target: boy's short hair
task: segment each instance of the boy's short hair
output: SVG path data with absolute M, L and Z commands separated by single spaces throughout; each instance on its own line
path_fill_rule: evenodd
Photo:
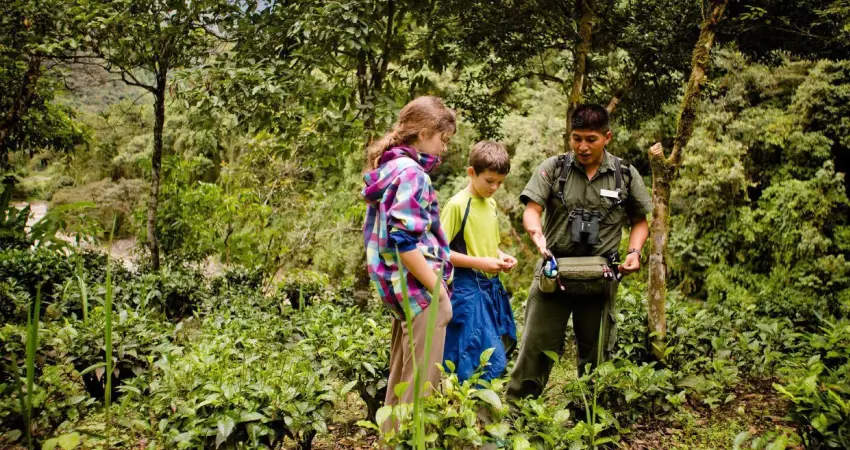
M 571 117 L 571 129 L 578 130 L 589 130 L 607 132 L 610 128 L 610 121 L 608 112 L 606 108 L 598 104 L 583 104 L 576 107 Z
M 468 159 L 468 164 L 474 169 L 475 173 L 479 175 L 488 170 L 495 172 L 501 175 L 507 175 L 510 170 L 510 158 L 504 146 L 500 143 L 493 141 L 480 141 L 473 146 Z

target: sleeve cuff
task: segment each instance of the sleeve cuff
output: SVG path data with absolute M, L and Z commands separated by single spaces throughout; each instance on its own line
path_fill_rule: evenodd
M 405 252 L 413 250 L 417 247 L 418 239 L 405 231 L 392 231 L 388 238 L 390 246 L 397 248 L 399 252 Z
M 521 194 L 519 198 L 523 205 L 527 205 L 528 201 L 532 201 L 544 207 L 545 208 L 547 201 L 539 195 L 531 191 L 526 189 Z

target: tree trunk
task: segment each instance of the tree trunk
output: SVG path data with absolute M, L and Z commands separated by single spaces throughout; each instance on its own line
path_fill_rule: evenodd
M 147 224 L 147 236 L 149 248 L 151 253 L 153 271 L 158 271 L 160 267 L 160 261 L 158 237 L 156 223 L 158 200 L 160 186 L 161 166 L 163 142 L 163 132 L 165 117 L 165 102 L 167 70 L 163 69 L 157 73 L 155 100 L 154 146 L 152 156 L 150 197 L 148 205 Z
M 584 0 L 580 2 L 581 4 L 581 15 L 579 27 L 579 41 L 576 46 L 575 53 L 573 82 L 568 101 L 565 126 L 564 145 L 565 151 L 569 150 L 569 137 L 571 129 L 570 123 L 572 115 L 576 108 L 582 101 L 582 96 L 586 71 L 586 60 L 591 47 L 592 31 L 594 15 L 594 0 Z
M 656 359 L 663 360 L 665 351 L 666 321 L 665 311 L 666 293 L 666 261 L 669 227 L 669 207 L 670 191 L 682 159 L 682 153 L 693 133 L 696 112 L 701 96 L 701 88 L 705 81 L 705 73 L 710 60 L 710 52 L 713 47 L 716 29 L 728 0 L 710 0 L 711 12 L 703 21 L 699 37 L 694 49 L 692 59 L 692 70 L 684 95 L 673 149 L 670 157 L 666 159 L 662 150 L 649 153 L 653 179 L 653 197 L 654 207 L 651 228 L 652 249 L 649 259 L 649 275 L 648 298 L 649 302 L 648 323 L 653 354 Z
M 4 170 L 8 168 L 8 156 L 11 146 L 9 142 L 10 135 L 20 123 L 23 117 L 26 113 L 35 95 L 36 85 L 41 74 L 41 59 L 36 57 L 31 57 L 28 62 L 27 68 L 21 81 L 21 85 L 9 110 L 0 119 L 0 170 Z

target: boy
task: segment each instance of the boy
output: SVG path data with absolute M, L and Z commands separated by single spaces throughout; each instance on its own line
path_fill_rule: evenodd
M 488 365 L 483 368 L 482 379 L 489 380 L 501 376 L 506 369 L 508 354 L 516 344 L 516 329 L 510 302 L 498 274 L 511 271 L 517 263 L 515 258 L 499 250 L 500 235 L 495 202 L 491 197 L 501 186 L 510 170 L 510 159 L 503 145 L 489 140 L 474 144 L 469 157 L 467 172 L 470 178 L 468 186 L 450 199 L 441 213 L 441 222 L 451 249 L 450 259 L 455 268 L 451 301 L 454 314 L 446 330 L 444 358 L 452 363 L 460 382 L 469 379 L 480 364 L 480 356 L 487 349 L 494 348 Z

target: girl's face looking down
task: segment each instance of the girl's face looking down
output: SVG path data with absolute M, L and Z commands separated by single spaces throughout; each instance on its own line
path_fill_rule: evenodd
M 430 134 L 423 132 L 412 146 L 414 148 L 419 152 L 425 153 L 437 156 L 443 156 L 454 133 L 452 132 L 438 132 Z

